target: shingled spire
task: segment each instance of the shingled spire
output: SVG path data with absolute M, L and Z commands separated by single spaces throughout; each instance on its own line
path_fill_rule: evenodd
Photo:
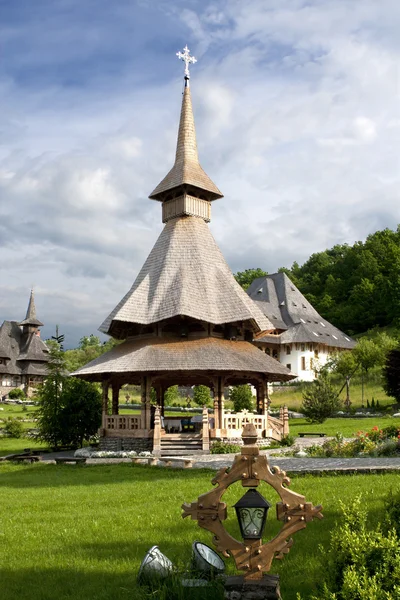
M 26 315 L 25 319 L 18 324 L 21 326 L 27 326 L 38 327 L 42 326 L 44 325 L 37 319 L 33 288 L 31 291 L 30 298 Z
M 196 199 L 211 201 L 223 197 L 221 192 L 205 172 L 199 162 L 197 147 L 196 135 L 189 82 L 189 76 L 185 74 L 185 85 L 183 96 L 176 152 L 174 165 L 167 175 L 154 190 L 148 198 L 164 202 L 188 195 Z M 189 214 L 205 218 L 204 209 L 200 210 L 201 214 L 196 215 L 196 209 L 193 205 L 198 203 L 192 201 L 189 211 L 181 211 L 178 215 Z M 169 219 L 162 218 L 164 222 Z

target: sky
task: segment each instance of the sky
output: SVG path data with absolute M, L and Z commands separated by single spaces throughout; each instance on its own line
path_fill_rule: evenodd
M 65 335 L 65 347 L 75 347 L 83 335 L 97 334 L 97 328 L 131 286 L 162 229 L 161 206 L 147 197 L 173 165 L 180 109 L 184 66 L 175 55 L 187 44 L 198 61 L 191 69 L 191 88 L 201 165 L 225 196 L 212 204 L 211 230 L 233 272 L 260 267 L 271 273 L 296 261 L 301 265 L 311 254 L 342 243 L 353 243 L 382 228 L 395 229 L 400 221 L 400 100 L 400 3 L 396 0 L 287 0 L 113 0 L 0 0 L 0 320 L 23 320 L 33 285 L 38 318 L 44 323 L 42 338 L 54 336 L 56 323 Z

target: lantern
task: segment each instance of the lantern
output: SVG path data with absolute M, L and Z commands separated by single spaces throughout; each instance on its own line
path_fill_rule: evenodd
M 253 488 L 248 490 L 244 496 L 234 505 L 243 539 L 261 539 L 264 530 L 267 517 L 267 513 L 271 505 L 256 489 Z

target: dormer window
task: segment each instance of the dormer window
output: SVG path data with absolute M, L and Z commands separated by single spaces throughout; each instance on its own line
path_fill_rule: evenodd
M 257 294 L 262 294 L 263 290 L 263 288 L 261 288 L 257 290 Z

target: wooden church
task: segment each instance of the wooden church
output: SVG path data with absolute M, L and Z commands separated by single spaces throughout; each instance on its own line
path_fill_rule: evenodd
M 182 56 L 186 63 L 185 80 L 174 166 L 149 196 L 161 204 L 163 222 L 165 226 L 131 288 L 101 325 L 100 330 L 124 342 L 86 365 L 72 375 L 103 383 L 103 420 L 100 432 L 100 448 L 105 449 L 153 450 L 156 454 L 165 453 L 165 448 L 182 441 L 183 433 L 168 433 L 163 429 L 164 395 L 167 388 L 174 385 L 206 385 L 212 389 L 214 400 L 214 411 L 211 419 L 204 410 L 200 431 L 192 435 L 193 447 L 207 452 L 210 440 L 238 438 L 245 422 L 254 422 L 260 437 L 280 439 L 288 430 L 287 414 L 276 420 L 268 415 L 268 382 L 288 381 L 294 378 L 290 370 L 254 345 L 253 340 L 274 331 L 275 327 L 235 280 L 208 227 L 213 202 L 222 198 L 222 193 L 204 171 L 199 163 L 189 81 L 189 54 L 187 48 Z M 230 414 L 224 410 L 224 390 L 225 386 L 251 383 L 257 390 L 257 413 Z M 118 402 L 120 387 L 125 384 L 141 385 L 141 415 L 118 415 Z M 151 389 L 156 391 L 158 410 L 152 416 Z M 109 403 L 109 389 L 113 399 Z

